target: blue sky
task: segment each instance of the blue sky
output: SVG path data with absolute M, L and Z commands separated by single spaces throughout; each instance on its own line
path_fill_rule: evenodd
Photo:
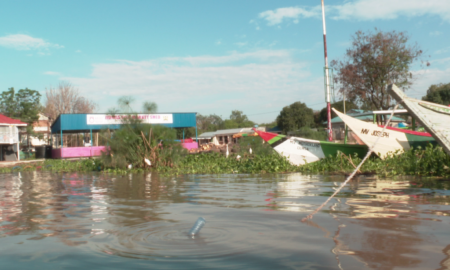
M 227 119 L 233 109 L 241 110 L 257 123 L 273 121 L 283 107 L 297 101 L 303 102 L 317 111 L 325 106 L 323 83 L 323 51 L 320 0 L 296 1 L 180 1 L 43 1 L 0 1 L 0 90 L 28 88 L 38 90 L 45 96 L 45 89 L 57 86 L 60 81 L 68 81 L 77 87 L 81 94 L 95 101 L 98 105 L 97 112 L 104 112 L 115 105 L 118 97 L 125 95 L 134 96 L 137 111 L 143 101 L 153 101 L 158 104 L 160 112 L 198 112 L 202 114 L 216 113 Z M 358 30 L 406 31 L 423 50 L 432 66 L 426 67 L 415 65 L 412 72 L 418 77 L 408 95 L 421 99 L 431 84 L 450 83 L 450 0 L 359 0 L 337 1 L 325 0 L 329 60 L 340 59 L 351 44 L 351 37 Z

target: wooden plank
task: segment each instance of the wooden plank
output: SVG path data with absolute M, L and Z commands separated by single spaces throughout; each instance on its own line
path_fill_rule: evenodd
M 394 84 L 388 86 L 388 92 L 402 105 L 408 110 L 413 117 L 415 117 L 436 140 L 442 146 L 446 153 L 450 155 L 450 115 L 446 113 L 449 112 L 450 108 L 443 105 L 423 101 L 408 97 L 403 91 Z

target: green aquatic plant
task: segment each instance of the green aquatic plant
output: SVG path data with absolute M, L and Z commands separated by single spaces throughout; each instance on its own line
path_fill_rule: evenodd
M 239 138 L 238 142 L 237 147 L 239 150 L 237 153 L 241 156 L 246 156 L 250 154 L 250 148 L 252 151 L 252 155 L 269 155 L 275 153 L 272 147 L 261 138 L 262 137 L 257 136 L 253 136 L 251 137 L 243 137 Z
M 157 125 L 143 124 L 137 119 L 131 119 L 125 124 L 121 125 L 121 128 L 112 133 L 108 130 L 103 132 L 102 135 L 107 141 L 107 149 L 106 153 L 102 153 L 102 160 L 104 165 L 109 168 L 128 168 L 129 164 L 133 168 L 149 168 L 150 166 L 157 167 L 174 167 L 187 152 L 176 139 L 176 134 L 175 130 L 163 126 Z
M 450 156 L 446 154 L 440 146 L 434 146 L 430 144 L 425 149 L 419 148 L 413 148 L 401 154 L 397 152 L 391 154 L 383 160 L 374 155 L 367 160 L 361 168 L 360 173 L 373 174 L 384 176 L 415 175 L 413 176 L 450 176 Z M 356 156 L 347 156 L 341 153 L 336 156 L 331 156 L 313 163 L 307 164 L 299 167 L 300 171 L 306 173 L 328 173 L 347 174 L 352 172 L 361 161 L 361 157 Z

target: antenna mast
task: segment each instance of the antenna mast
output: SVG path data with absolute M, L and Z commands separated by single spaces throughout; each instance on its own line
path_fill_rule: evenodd
M 328 137 L 328 141 L 332 141 L 332 137 L 331 118 L 331 101 L 330 86 L 330 82 L 328 66 L 327 47 L 326 36 L 325 12 L 324 7 L 324 0 L 321 0 L 322 6 L 323 28 L 324 51 L 325 65 L 325 77 L 326 91 L 327 113 L 327 118 L 328 122 L 327 125 Z

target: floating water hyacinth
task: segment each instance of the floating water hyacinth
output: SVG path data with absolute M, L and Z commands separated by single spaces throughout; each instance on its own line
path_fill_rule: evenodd
M 192 237 L 193 236 L 197 235 L 205 224 L 206 222 L 204 218 L 200 217 L 199 217 L 196 222 L 190 230 L 189 229 L 188 235 Z

